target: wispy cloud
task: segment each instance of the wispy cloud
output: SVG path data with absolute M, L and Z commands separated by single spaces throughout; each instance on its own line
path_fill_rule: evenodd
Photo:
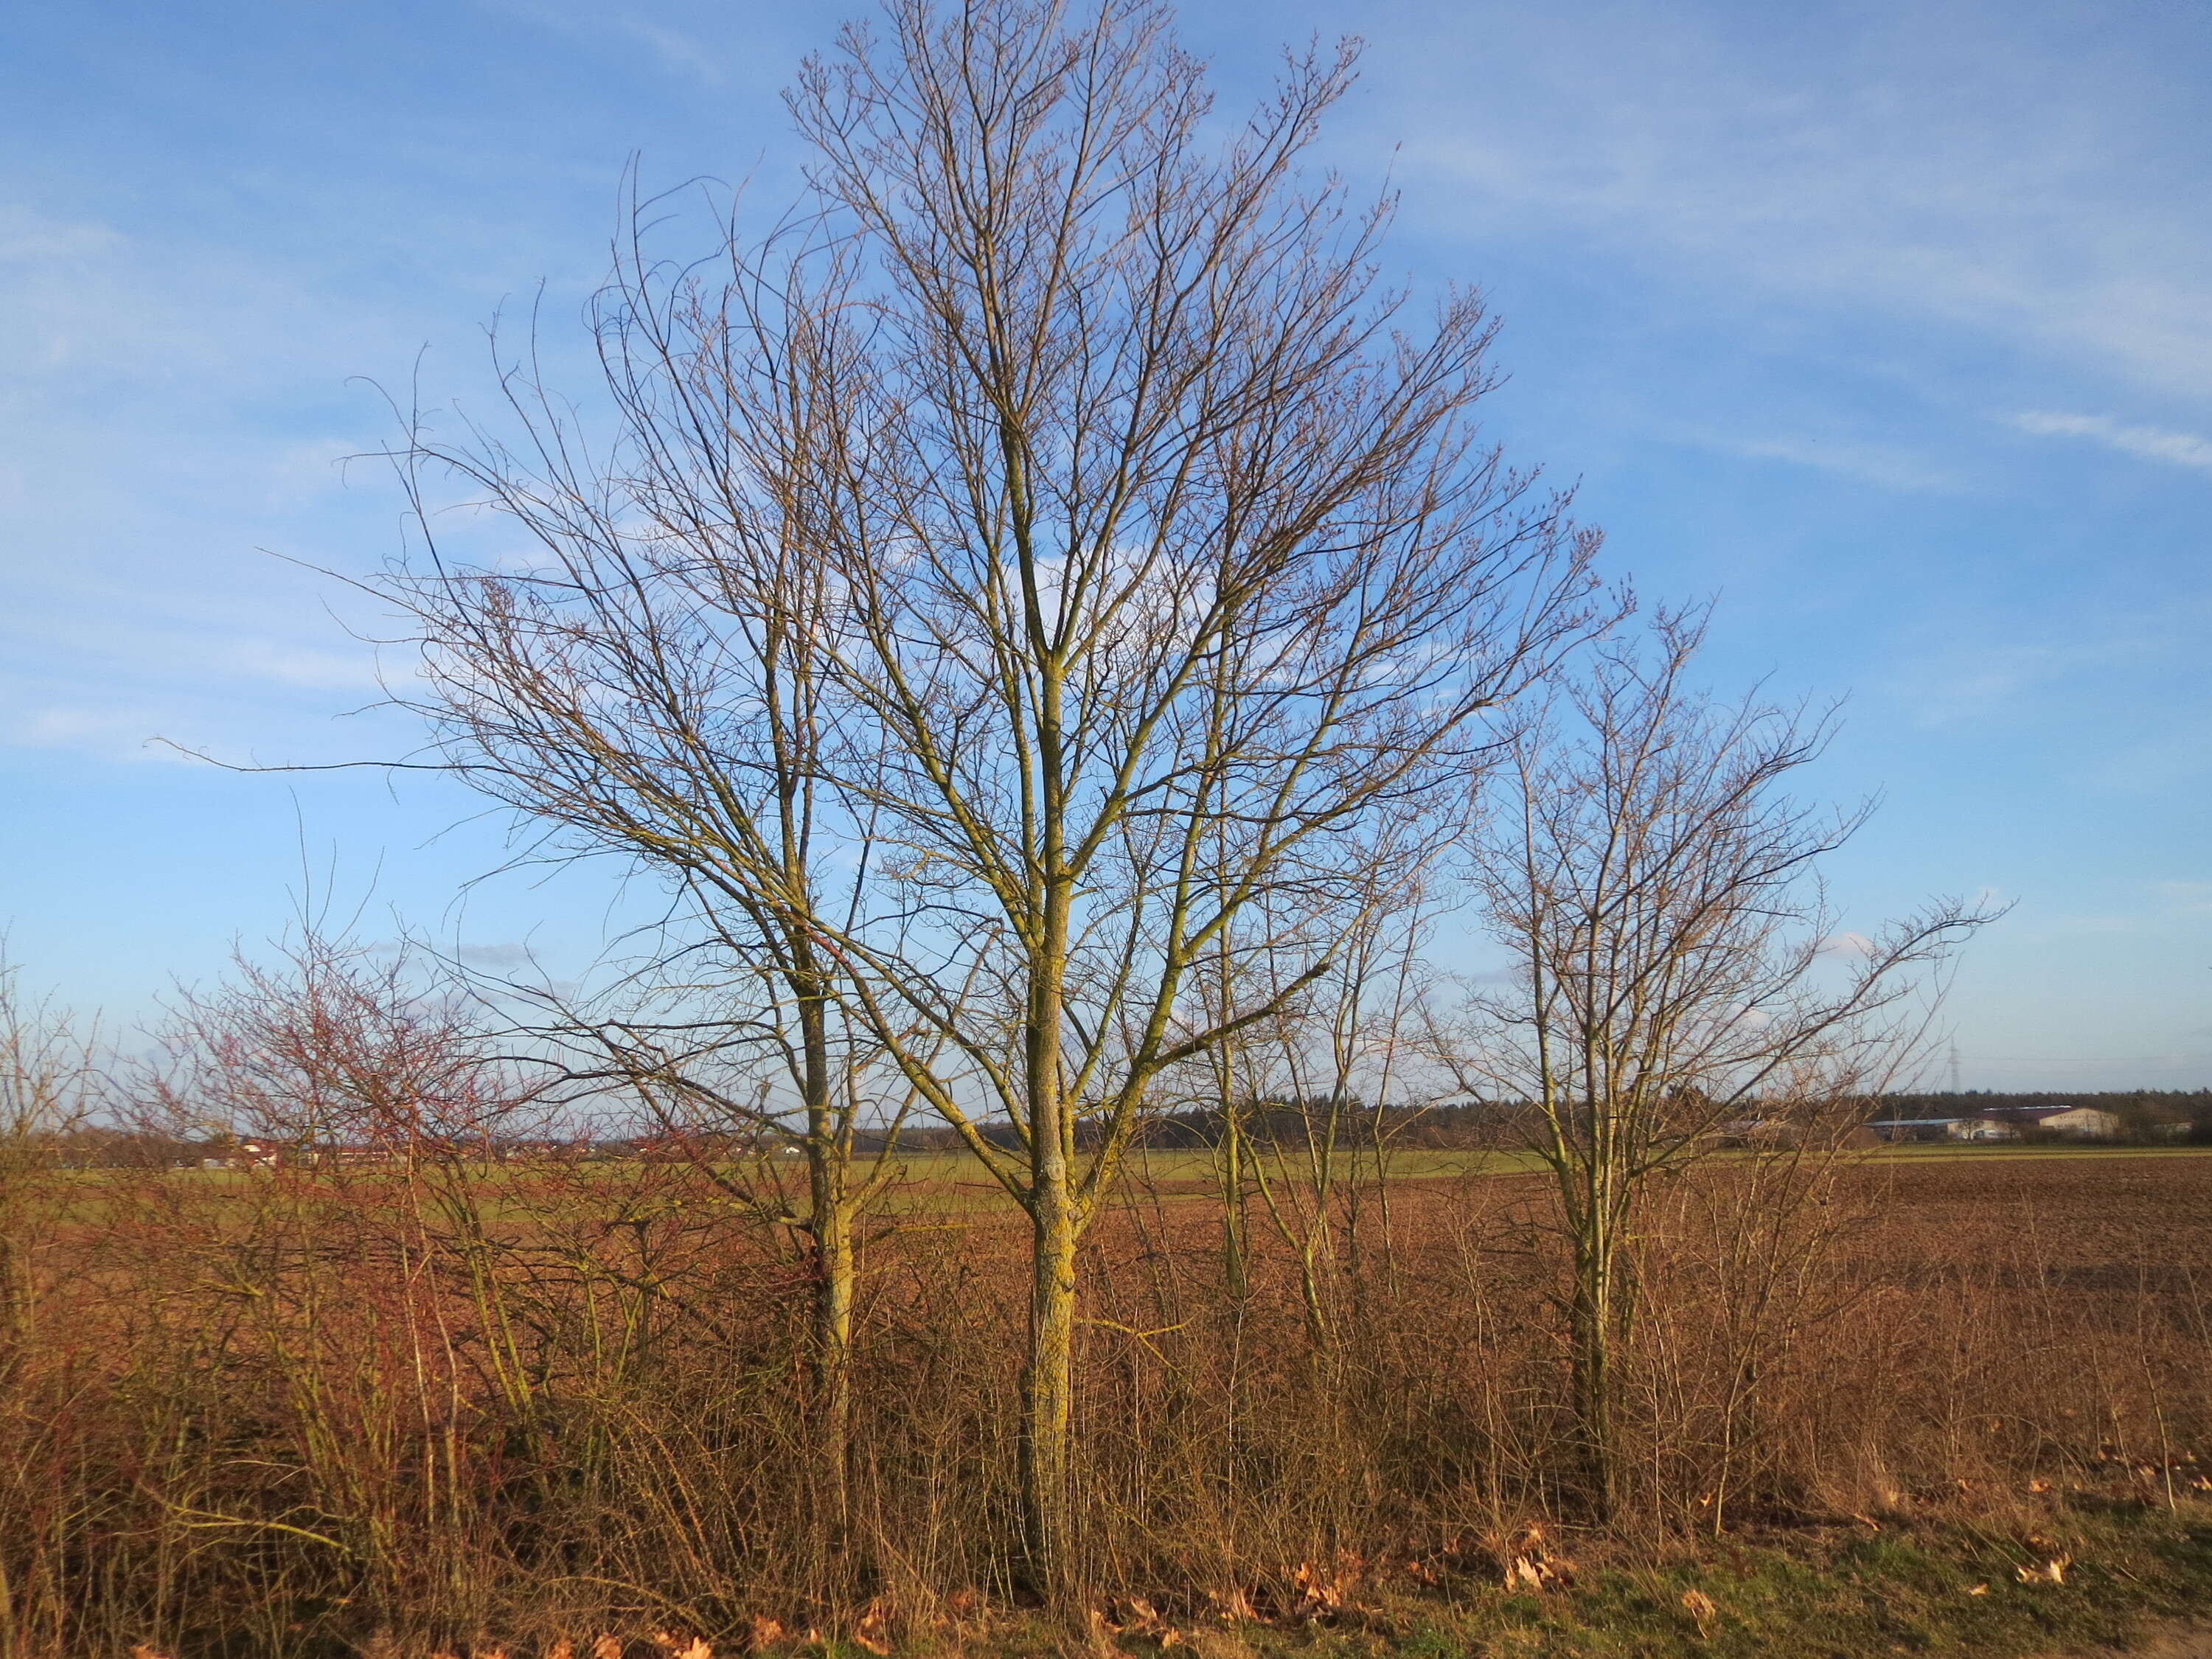
M 459 946 L 455 953 L 462 963 L 472 967 L 491 970 L 509 971 L 535 965 L 536 955 L 527 944 L 517 942 L 488 944 L 463 944 Z
M 1719 453 L 1799 465 L 1899 491 L 1948 491 L 1961 487 L 1956 477 L 1907 447 L 1883 442 L 1790 433 L 1753 434 L 1691 428 L 1671 434 L 1674 440 Z
M 2156 884 L 2154 891 L 2170 908 L 2172 913 L 2185 915 L 2212 915 L 2212 881 L 2196 880 L 2164 881 Z
M 1410 106 L 1437 112 L 1407 137 L 1409 170 L 1437 179 L 1410 194 L 1492 240 L 1519 231 L 1561 232 L 1601 258 L 1696 298 L 1755 296 L 1838 312 L 1937 322 L 2183 395 L 2200 395 L 2212 372 L 2212 224 L 2188 207 L 2207 184 L 2203 153 L 2188 138 L 2186 74 L 2146 39 L 2117 38 L 2090 52 L 2060 50 L 2057 9 L 2041 21 L 1968 0 L 1933 6 L 1870 6 L 1813 52 L 1788 27 L 1729 27 L 1717 9 L 1620 0 L 1601 29 L 1578 28 L 1539 8 L 1510 19 L 1483 10 L 1479 59 L 1512 64 L 1471 94 L 1462 78 L 1478 48 L 1462 40 L 1435 43 L 1395 69 L 1389 119 Z
M 110 253 L 123 246 L 123 238 L 109 226 L 36 213 L 21 204 L 0 204 L 0 264 L 41 263 Z
M 574 4 L 572 0 L 485 0 L 490 9 L 575 39 L 594 40 L 610 33 L 645 46 L 665 70 L 694 77 L 710 86 L 720 86 L 729 79 L 726 62 L 695 36 L 635 8 Z
M 2081 438 L 2141 459 L 2212 472 L 2212 440 L 2191 434 L 2148 426 L 2124 424 L 2108 416 L 2047 412 L 2027 412 L 2009 416 L 2008 423 L 2021 431 L 2036 435 Z
M 149 734 L 175 712 L 146 706 L 95 708 L 52 705 L 15 710 L 0 698 L 0 746 L 69 750 L 114 762 L 178 762 L 188 759 L 173 749 L 149 741 Z

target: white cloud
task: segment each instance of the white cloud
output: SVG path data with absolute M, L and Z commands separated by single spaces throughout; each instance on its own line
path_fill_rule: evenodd
M 38 213 L 21 204 L 0 204 L 0 263 L 40 264 L 61 260 L 75 260 L 115 252 L 123 246 L 123 238 L 111 228 L 99 223 L 67 220 Z
M 0 744 L 33 749 L 63 750 L 118 762 L 181 762 L 190 758 L 165 745 L 151 741 L 149 734 L 161 725 L 162 715 L 149 707 L 97 708 L 48 705 L 8 715 L 0 712 Z
M 2036 435 L 2082 438 L 2142 459 L 2212 471 L 2212 441 L 2197 435 L 2147 426 L 2124 424 L 2107 416 L 2029 411 L 2010 416 L 2008 423 L 2021 431 Z
M 2084 683 L 2130 684 L 2183 670 L 2196 660 L 2212 609 L 2192 595 L 2179 594 L 2154 608 L 2081 605 L 2024 623 L 2019 615 L 1996 607 L 1965 626 L 1955 617 L 1926 618 L 1899 633 L 1883 690 L 1897 718 L 1926 729 L 1960 721 L 2045 722 Z M 2189 765 L 2191 746 L 2202 744 L 2205 731 L 2193 705 L 2152 703 L 2133 708 L 2124 728 L 2107 733 L 2091 750 L 2104 763 L 2114 763 L 2140 742 L 2153 745 L 2169 776 L 2174 765 Z
M 228 659 L 234 672 L 294 687 L 374 693 L 380 686 L 374 659 L 368 650 L 332 650 L 272 640 L 253 640 L 240 642 Z

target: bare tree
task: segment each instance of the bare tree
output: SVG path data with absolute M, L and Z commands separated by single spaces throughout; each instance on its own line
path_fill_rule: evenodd
M 1340 908 L 1309 917 L 1298 930 L 1273 927 L 1262 906 L 1256 914 L 1257 948 L 1245 952 L 1225 945 L 1195 988 L 1209 1025 L 1232 1029 L 1197 1062 L 1196 1098 L 1215 1125 L 1214 1152 L 1224 1204 L 1224 1273 L 1232 1297 L 1244 1295 L 1252 1226 L 1272 1230 L 1296 1255 L 1308 1337 L 1317 1352 L 1333 1348 L 1340 1320 L 1339 1279 L 1358 1245 L 1362 1200 L 1370 1194 L 1387 1205 L 1382 1182 L 1393 1129 L 1449 1092 L 1450 1076 L 1435 1066 L 1426 1033 L 1428 966 L 1422 954 L 1432 919 L 1431 860 L 1459 815 L 1432 811 L 1421 826 L 1431 838 L 1403 837 L 1374 863 L 1370 884 Z M 1291 996 L 1286 982 L 1304 975 L 1316 955 L 1328 957 L 1328 971 Z M 1247 1006 L 1276 1009 L 1267 1021 L 1240 1025 L 1237 1012 Z
M 1639 1198 L 1651 1176 L 1711 1149 L 1723 1125 L 1751 1117 L 1775 1123 L 1819 1103 L 1876 1089 L 1924 1029 L 1933 971 L 1990 914 L 1941 900 L 1870 936 L 1838 934 L 1817 875 L 1817 860 L 1848 841 L 1869 810 L 1826 811 L 1782 793 L 1791 775 L 1819 757 L 1833 729 L 1832 717 L 1760 702 L 1716 703 L 1686 680 L 1705 627 L 1702 612 L 1657 616 L 1649 635 L 1595 648 L 1583 674 L 1516 727 L 1499 799 L 1473 848 L 1473 872 L 1489 930 L 1511 959 L 1504 984 L 1475 998 L 1480 1045 L 1463 1074 L 1474 1088 L 1532 1103 L 1572 1265 L 1567 1309 L 1574 1402 L 1594 1504 L 1609 1509 L 1615 1492 L 1616 1363 L 1636 1303 L 1624 1266 Z
M 1336 183 L 1302 174 L 1301 156 L 1352 75 L 1352 52 L 1292 59 L 1271 100 L 1217 145 L 1200 66 L 1174 45 L 1160 4 L 1111 0 L 1084 12 L 1042 0 L 996 0 L 951 9 L 893 0 L 882 37 L 849 29 L 836 61 L 810 63 L 793 98 L 824 213 L 850 232 L 855 259 L 830 274 L 811 311 L 860 318 L 820 367 L 847 418 L 837 482 L 810 535 L 849 599 L 849 627 L 836 639 L 837 686 L 867 760 L 853 785 L 880 815 L 908 902 L 896 940 L 856 928 L 840 944 L 893 1052 L 1028 1216 L 1033 1231 L 1030 1346 L 1021 1391 L 1024 1547 L 1032 1578 L 1057 1589 L 1067 1543 L 1078 1247 L 1164 1071 L 1273 1012 L 1263 1003 L 1221 1024 L 1190 1020 L 1189 978 L 1261 902 L 1286 926 L 1367 881 L 1377 839 L 1350 833 L 1468 765 L 1480 714 L 1525 682 L 1577 626 L 1593 541 L 1475 439 L 1471 412 L 1491 385 L 1492 325 L 1473 295 L 1449 293 L 1422 329 L 1372 270 L 1388 204 L 1355 210 Z M 891 1028 L 913 1017 L 947 1045 L 946 1064 L 921 1066 Z M 1009 1119 L 1021 1144 L 1009 1153 L 982 1131 L 981 1110 Z M 1283 996 L 1328 971 L 1318 944 Z
M 261 1139 L 288 1159 L 313 1161 L 371 1146 L 404 1152 L 428 1146 L 471 1150 L 488 1158 L 497 1140 L 532 1127 L 526 1110 L 536 1093 L 501 1055 L 469 1000 L 421 969 L 409 948 L 380 951 L 307 923 L 277 945 L 271 963 L 235 954 L 229 976 L 211 989 L 182 991 L 161 1035 L 165 1062 L 141 1080 L 140 1091 L 179 1133 Z
M 1077 1249 L 1163 1073 L 1277 1005 L 1194 1020 L 1188 977 L 1257 908 L 1291 931 L 1375 878 L 1375 817 L 1412 811 L 1471 763 L 1480 715 L 1540 672 L 1582 624 L 1594 537 L 1476 440 L 1493 326 L 1473 295 L 1447 294 L 1423 329 L 1372 270 L 1388 204 L 1358 210 L 1299 159 L 1352 75 L 1352 52 L 1292 60 L 1273 98 L 1222 144 L 1209 143 L 1204 79 L 1151 0 L 990 0 L 955 9 L 893 0 L 881 36 L 850 28 L 834 62 L 810 62 L 789 100 L 814 160 L 802 209 L 754 243 L 730 232 L 713 266 L 665 270 L 630 247 L 597 320 L 618 436 L 598 453 L 527 359 L 507 368 L 520 455 L 482 433 L 449 446 L 417 431 L 411 458 L 457 468 L 536 541 L 538 568 L 459 568 L 426 548 L 386 588 L 422 625 L 429 712 L 456 767 L 579 848 L 622 850 L 673 882 L 709 934 L 775 988 L 739 1018 L 787 1060 L 817 1183 L 806 1220 L 830 1285 L 848 1285 L 850 1219 L 871 1187 L 848 1179 L 854 1054 L 831 1054 L 830 1008 L 839 1006 L 1021 1205 L 1033 1229 L 1031 1329 L 1022 1388 L 1023 1544 L 1030 1579 L 1058 1591 L 1068 1541 Z M 842 1356 L 836 1297 L 825 1288 L 821 1349 Z M 1279 998 L 1328 971 L 1318 941 Z M 986 1133 L 994 1115 L 1012 1122 L 1016 1151 Z
M 729 237 L 720 266 L 669 268 L 648 253 L 646 234 L 665 202 L 632 200 L 610 281 L 589 308 L 610 430 L 600 442 L 542 372 L 535 333 L 519 357 L 494 346 L 504 400 L 501 420 L 441 439 L 416 412 L 398 460 L 419 535 L 409 556 L 376 589 L 414 623 L 424 673 L 395 699 L 430 721 L 447 765 L 541 829 L 534 856 L 617 856 L 672 894 L 664 925 L 612 999 L 583 1006 L 545 983 L 495 988 L 523 1001 L 538 1037 L 568 1056 L 572 1083 L 629 1088 L 725 1188 L 804 1240 L 814 1289 L 810 1396 L 820 1509 L 833 1530 L 846 1521 L 858 1227 L 893 1175 L 896 1124 L 911 1091 L 895 1071 L 876 1088 L 873 1037 L 851 1018 L 830 939 L 851 926 L 871 878 L 869 830 L 830 762 L 824 651 L 841 624 L 835 572 L 808 538 L 836 466 L 820 452 L 842 435 L 815 361 L 835 320 L 781 301 L 824 246 L 787 227 L 750 250 Z M 441 493 L 456 478 L 531 550 L 473 563 L 448 547 Z M 805 1191 L 787 1193 L 772 1163 L 718 1157 L 718 1150 L 794 1142 L 805 1152 Z M 857 1151 L 862 1126 L 887 1116 L 891 1131 L 870 1158 Z

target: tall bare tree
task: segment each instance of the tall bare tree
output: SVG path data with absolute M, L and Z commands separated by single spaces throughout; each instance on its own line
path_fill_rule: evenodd
M 1216 143 L 1202 75 L 1152 0 L 984 0 L 956 8 L 892 0 L 880 32 L 848 28 L 835 58 L 808 63 L 789 101 L 813 159 L 803 206 L 758 241 L 728 234 L 714 266 L 666 270 L 630 255 L 598 319 L 618 440 L 597 454 L 526 360 L 507 379 L 528 448 L 417 441 L 414 455 L 457 467 L 536 540 L 542 568 L 458 568 L 428 551 L 388 586 L 424 626 L 428 711 L 469 777 L 585 847 L 623 849 L 672 877 L 731 945 L 775 979 L 820 1182 L 809 1222 L 827 1265 L 850 1212 L 827 1010 L 842 1006 L 1023 1207 L 1033 1231 L 1030 1337 L 1022 1388 L 1023 1551 L 1033 1582 L 1060 1589 L 1068 1534 L 1078 1247 L 1163 1073 L 1275 1005 L 1194 1020 L 1188 977 L 1256 906 L 1291 930 L 1375 878 L 1377 816 L 1413 811 L 1471 763 L 1482 713 L 1528 682 L 1583 624 L 1594 538 L 1476 437 L 1494 326 L 1472 294 L 1449 292 L 1420 325 L 1372 265 L 1389 214 L 1300 170 L 1319 121 L 1351 80 L 1352 51 L 1295 59 L 1255 116 Z M 1282 997 L 1328 971 L 1319 944 Z M 991 1116 L 1011 1121 L 1018 1150 L 986 1133 Z
M 1150 0 L 985 0 L 956 8 L 892 0 L 880 35 L 850 28 L 836 58 L 810 63 L 792 97 L 824 214 L 849 229 L 855 256 L 811 308 L 857 319 L 823 369 L 849 415 L 838 486 L 811 533 L 850 604 L 836 672 L 868 761 L 860 790 L 895 842 L 912 908 L 897 948 L 861 930 L 843 942 L 856 984 L 913 1011 L 960 1062 L 909 1071 L 1030 1219 L 1033 1271 L 1022 1429 L 1024 1546 L 1032 1577 L 1054 1589 L 1067 1547 L 1078 1247 L 1163 1072 L 1227 1034 L 1188 1018 L 1188 979 L 1260 900 L 1287 922 L 1367 879 L 1376 838 L 1350 833 L 1468 765 L 1480 714 L 1525 683 L 1576 626 L 1593 541 L 1475 438 L 1493 327 L 1473 295 L 1450 292 L 1422 325 L 1372 267 L 1389 213 L 1300 170 L 1319 122 L 1351 81 L 1352 51 L 1292 59 L 1262 107 L 1215 142 L 1203 76 Z M 979 1110 L 1010 1119 L 1021 1144 L 1009 1153 L 981 1131 Z M 1327 970 L 1321 948 L 1284 994 Z M 945 1000 L 945 977 L 991 994 Z
M 1515 727 L 1499 797 L 1473 847 L 1473 868 L 1488 928 L 1511 961 L 1503 985 L 1476 998 L 1480 1046 L 1466 1074 L 1471 1086 L 1535 1107 L 1538 1151 L 1553 1174 L 1572 1271 L 1567 1304 L 1573 1398 L 1594 1504 L 1608 1509 L 1615 1497 L 1617 1359 L 1634 1313 L 1635 1289 L 1623 1267 L 1640 1196 L 1651 1176 L 1711 1149 L 1723 1124 L 1750 1116 L 1783 1127 L 1813 1104 L 1879 1089 L 1924 1029 L 1933 972 L 1989 913 L 1941 900 L 1870 936 L 1836 933 L 1817 867 L 1863 823 L 1867 810 L 1828 811 L 1784 793 L 1792 775 L 1820 755 L 1833 728 L 1830 717 L 1747 699 L 1723 704 L 1698 692 L 1687 678 L 1705 629 L 1702 612 L 1656 616 L 1648 633 L 1596 647 L 1581 674 Z

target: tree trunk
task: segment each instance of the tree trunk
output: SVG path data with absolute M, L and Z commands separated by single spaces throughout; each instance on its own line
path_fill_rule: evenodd
M 851 1361 L 855 1250 L 850 1208 L 842 1191 L 835 1192 L 825 1205 L 819 1195 L 824 1172 L 815 1171 L 817 1194 L 811 1228 L 815 1273 L 811 1364 L 816 1419 L 814 1433 L 819 1470 L 819 1506 L 833 1535 L 842 1540 L 848 1522 L 852 1409 Z
M 1075 1324 L 1077 1227 L 1065 1189 L 1039 1192 L 1035 1200 L 1031 1315 L 1029 1356 L 1021 1378 L 1020 1475 L 1024 1508 L 1024 1572 L 1033 1590 L 1055 1604 L 1066 1597 L 1071 1541 L 1073 1339 Z
M 1618 1322 L 1615 1272 L 1617 1249 L 1608 1222 L 1598 1218 L 1577 1240 L 1576 1279 L 1570 1312 L 1573 1407 L 1589 1499 L 1596 1520 L 1608 1521 L 1615 1512 L 1617 1493 L 1615 1340 Z
M 842 1563 L 848 1531 L 852 1401 L 850 1376 L 855 1260 L 848 1146 L 840 1133 L 834 1102 L 835 1080 L 830 1050 L 826 999 L 819 994 L 810 942 L 800 937 L 793 941 L 803 995 L 799 1008 L 806 1100 L 809 1192 L 808 1239 L 812 1253 L 813 1298 L 810 1360 L 817 1523 L 830 1562 Z
M 1222 1164 L 1224 1275 L 1226 1294 L 1240 1307 L 1250 1296 L 1245 1221 L 1246 1140 L 1241 1106 L 1231 1097 L 1231 1081 L 1225 1082 L 1220 1095 L 1223 1127 Z

